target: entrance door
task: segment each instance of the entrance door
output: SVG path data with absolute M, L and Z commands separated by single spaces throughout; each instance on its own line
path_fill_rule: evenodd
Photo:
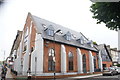
M 103 64 L 103 70 L 105 70 L 106 66 L 106 64 Z

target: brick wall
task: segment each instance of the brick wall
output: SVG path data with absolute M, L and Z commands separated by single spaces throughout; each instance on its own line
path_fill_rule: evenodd
M 56 67 L 55 70 L 56 68 L 56 72 L 61 72 L 61 51 L 60 53 L 61 49 L 61 44 L 59 43 L 55 43 L 54 45 L 54 42 L 46 40 L 44 40 L 44 72 L 49 72 L 48 69 L 48 52 L 50 48 L 54 48 L 55 46 L 55 52 L 56 56 L 55 54 L 56 60 L 56 65 L 55 63 Z M 67 72 L 71 72 L 71 71 L 68 70 L 69 69 L 68 65 L 69 67 L 68 60 L 68 53 L 71 51 L 72 52 L 74 57 L 73 58 L 74 61 L 73 62 L 74 67 L 73 65 L 73 71 L 72 72 L 76 72 L 78 71 L 77 58 L 77 50 L 76 52 L 77 48 L 72 46 L 66 45 L 65 44 L 66 54 L 66 58 L 67 68 L 66 66 L 67 70 Z M 86 69 L 88 73 L 90 71 L 90 67 L 89 64 L 90 66 L 89 59 L 89 51 L 84 49 L 80 49 L 81 51 L 82 56 L 84 53 L 86 56 Z M 98 68 L 98 58 L 96 58 L 96 68 Z M 96 54 L 96 52 L 92 52 L 93 57 L 94 56 L 98 56 Z

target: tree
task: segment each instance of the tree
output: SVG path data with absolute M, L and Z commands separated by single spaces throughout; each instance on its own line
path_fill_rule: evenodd
M 93 43 L 94 45 L 98 45 L 97 42 L 94 41 Z
M 3 2 L 4 1 L 0 0 L 0 5 L 3 3 Z
M 93 14 L 93 18 L 96 19 L 97 19 L 97 24 L 103 23 L 102 22 L 106 24 L 106 28 L 107 27 L 112 30 L 116 30 L 116 32 L 119 28 L 120 30 L 120 2 L 95 2 L 97 3 L 93 3 L 91 6 L 90 10 Z

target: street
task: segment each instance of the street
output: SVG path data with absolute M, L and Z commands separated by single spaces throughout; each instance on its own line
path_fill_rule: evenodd
M 120 73 L 119 75 L 109 76 L 99 76 L 86 78 L 72 78 L 74 77 L 70 78 L 71 77 L 67 78 L 57 79 L 34 79 L 37 80 L 120 80 L 120 78 L 117 77 L 120 76 Z M 33 78 L 32 80 L 34 80 Z
M 109 75 L 103 76 L 102 75 L 93 77 L 85 78 L 79 78 L 79 76 L 77 77 L 72 77 L 59 79 L 55 79 L 56 80 L 64 80 L 62 79 L 67 80 L 107 80 L 105 79 L 110 80 L 120 80 L 120 74 L 112 76 Z M 14 80 L 9 68 L 8 69 L 6 77 L 8 79 L 10 79 Z M 55 80 L 53 79 L 40 79 L 41 80 Z M 0 68 L 0 73 L 1 71 L 1 66 Z M 36 79 L 36 80 L 40 80 L 38 79 Z M 1 80 L 1 76 L 0 78 Z M 22 78 L 22 80 L 23 80 L 23 79 Z
M 107 80 L 105 79 L 110 80 L 120 80 L 120 74 L 112 76 L 109 75 L 103 76 L 102 75 L 100 76 L 93 77 L 80 79 L 78 78 L 74 79 L 76 78 L 72 79 L 69 80 L 73 80 Z
M 0 80 L 1 80 L 1 76 L 2 66 L 0 64 Z
M 13 80 L 13 77 L 9 68 L 7 68 L 7 72 L 6 76 L 7 80 Z M 0 66 L 0 80 L 1 80 L 1 76 L 2 66 Z

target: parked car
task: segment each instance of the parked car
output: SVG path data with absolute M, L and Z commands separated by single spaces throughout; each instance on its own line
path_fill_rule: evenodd
M 112 67 L 108 67 L 110 68 L 105 68 L 105 70 L 103 70 L 103 77 L 105 75 L 109 75 L 114 76 L 112 75 L 118 74 L 118 70 Z
M 120 67 L 114 66 L 112 67 L 114 67 L 117 72 L 118 70 L 119 75 L 120 73 Z

